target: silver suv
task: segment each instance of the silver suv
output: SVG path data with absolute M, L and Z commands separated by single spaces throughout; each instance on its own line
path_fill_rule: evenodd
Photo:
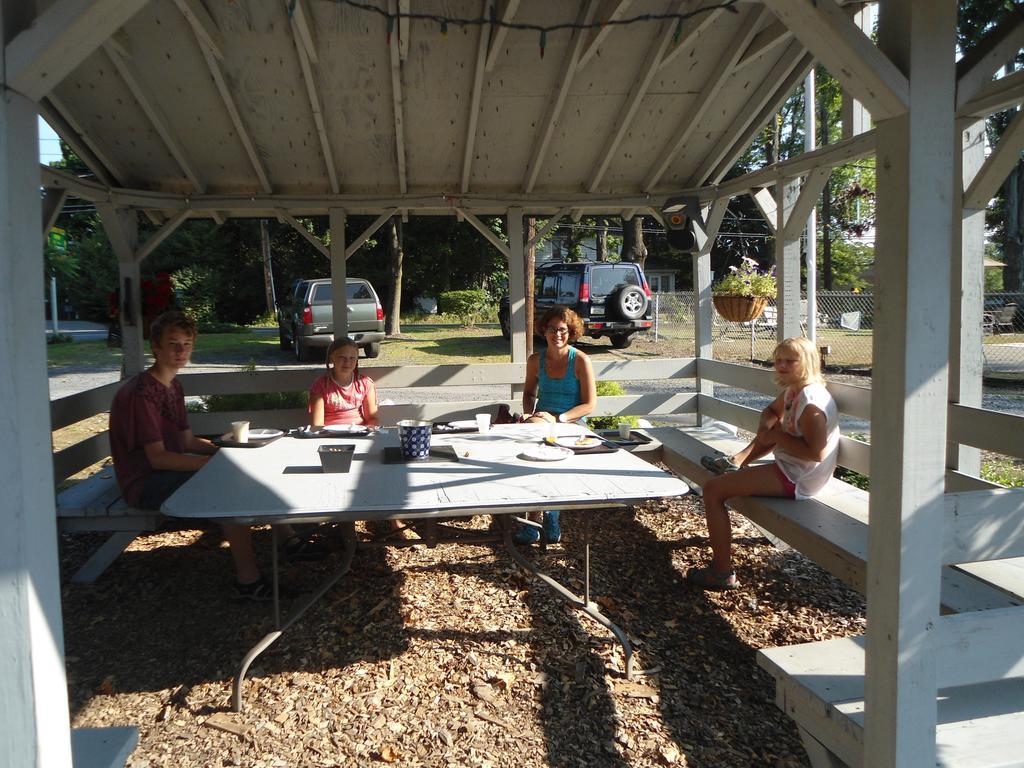
M 292 349 L 298 361 L 312 360 L 314 350 L 319 350 L 321 360 L 334 337 L 332 284 L 330 279 L 297 280 L 287 297 L 279 303 L 278 316 L 280 345 L 282 349 Z M 346 282 L 348 310 L 347 334 L 363 350 L 367 358 L 377 358 L 380 353 L 380 344 L 384 338 L 384 313 L 376 292 L 367 280 L 349 277 Z

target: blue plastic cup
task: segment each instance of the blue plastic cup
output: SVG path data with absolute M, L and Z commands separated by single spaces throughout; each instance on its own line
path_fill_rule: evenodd
M 416 459 L 424 459 L 429 456 L 432 422 L 415 420 L 403 420 L 398 422 L 400 443 L 402 454 L 405 458 Z

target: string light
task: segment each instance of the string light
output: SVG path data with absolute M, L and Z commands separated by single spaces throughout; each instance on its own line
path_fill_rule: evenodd
M 668 21 L 677 21 L 675 40 L 681 35 L 682 22 L 702 14 L 723 10 L 738 13 L 736 6 L 740 0 L 726 0 L 687 12 L 649 13 L 615 19 L 605 19 L 588 23 L 572 22 L 563 22 L 547 25 L 523 22 L 506 21 L 498 18 L 495 6 L 491 3 L 488 13 L 479 17 L 457 17 L 433 13 L 405 11 L 392 12 L 368 2 L 357 0 L 334 0 L 335 3 L 384 17 L 392 24 L 397 19 L 403 19 L 433 22 L 440 26 L 442 33 L 446 33 L 449 24 L 462 28 L 489 25 L 513 30 L 532 31 L 541 35 L 541 49 L 543 53 L 547 33 L 564 30 L 583 30 L 600 29 L 606 26 L 626 26 L 642 23 Z

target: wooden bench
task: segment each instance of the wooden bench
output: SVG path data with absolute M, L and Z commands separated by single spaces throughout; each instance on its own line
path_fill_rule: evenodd
M 799 500 L 765 497 L 752 497 L 730 501 L 728 506 L 744 516 L 773 540 L 780 540 L 801 553 L 857 591 L 864 593 L 868 542 L 868 493 L 834 477 L 815 499 Z M 1018 561 L 999 561 L 982 564 L 944 567 L 942 573 L 942 606 L 949 613 L 1024 605 L 1024 571 Z M 661 450 L 647 455 L 660 460 L 674 472 L 699 487 L 714 475 L 700 464 L 701 457 L 719 451 L 730 455 L 746 444 L 723 429 L 715 426 L 708 428 L 655 427 L 644 431 L 659 443 Z

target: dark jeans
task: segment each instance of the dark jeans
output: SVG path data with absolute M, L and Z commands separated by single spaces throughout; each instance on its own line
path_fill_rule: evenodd
M 159 510 L 163 502 L 188 480 L 194 475 L 194 471 L 157 470 L 145 478 L 138 506 L 142 509 Z

